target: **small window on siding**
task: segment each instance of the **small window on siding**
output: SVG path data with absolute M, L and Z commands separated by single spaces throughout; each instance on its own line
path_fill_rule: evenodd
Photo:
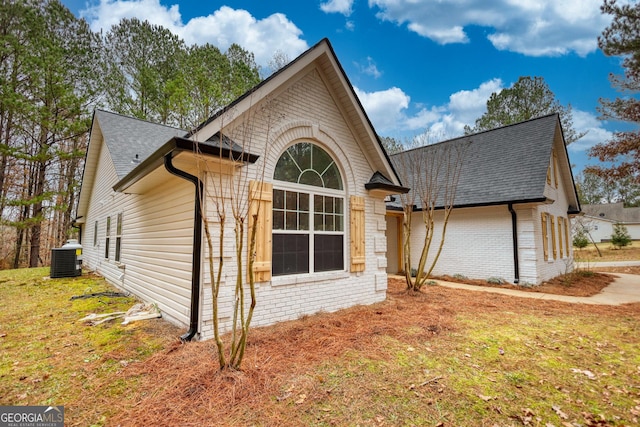
M 110 231 L 111 219 L 112 218 L 108 217 L 106 219 L 106 232 L 104 259 L 109 259 L 110 236 Z
M 121 256 L 121 252 L 122 230 L 122 218 L 123 214 L 119 213 L 117 216 L 116 232 L 115 261 L 119 263 Z
M 95 221 L 94 228 L 93 245 L 93 246 L 97 246 L 98 242 L 98 221 Z

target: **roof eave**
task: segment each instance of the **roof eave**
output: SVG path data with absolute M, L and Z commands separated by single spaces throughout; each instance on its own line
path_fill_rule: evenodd
M 488 202 L 477 203 L 454 205 L 452 209 L 473 208 L 478 207 L 482 207 L 499 206 L 512 204 L 513 205 L 519 204 L 536 203 L 548 203 L 548 198 L 544 197 L 540 197 L 536 198 L 511 200 Z M 446 208 L 445 206 L 438 206 L 433 209 L 438 210 L 442 210 Z M 416 207 L 415 211 L 422 211 L 423 209 L 419 207 Z
M 171 152 L 189 152 L 206 155 L 210 157 L 216 157 L 225 161 L 230 161 L 234 163 L 254 163 L 258 160 L 259 156 L 254 154 L 218 147 L 181 137 L 173 137 L 152 154 L 143 161 L 124 177 L 114 185 L 113 190 L 117 192 L 123 192 L 153 171 L 164 165 L 164 157 Z
M 578 208 L 571 206 L 570 206 L 568 211 L 567 212 L 568 215 L 578 215 L 582 213 L 582 211 Z
M 96 113 L 94 109 L 91 124 L 89 128 L 89 143 L 85 153 L 84 164 L 80 183 L 84 183 L 87 177 L 91 175 L 90 184 L 93 184 L 93 176 L 95 173 L 97 162 L 97 158 L 98 154 L 95 154 L 95 145 L 98 143 L 91 144 L 92 137 L 94 136 L 94 129 L 97 125 L 97 129 L 101 132 L 98 121 L 96 118 Z M 88 208 L 90 196 L 90 190 L 84 188 L 85 186 L 81 185 L 76 207 L 76 217 L 78 218 L 84 215 Z M 94 156 L 96 161 L 92 162 L 88 161 Z
M 387 195 L 404 194 L 409 193 L 410 189 L 405 187 L 392 184 L 381 183 L 373 182 L 369 182 L 365 184 L 365 189 L 374 192 L 381 194 Z

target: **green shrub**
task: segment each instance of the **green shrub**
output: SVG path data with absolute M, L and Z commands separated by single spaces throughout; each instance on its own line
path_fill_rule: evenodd
M 465 276 L 461 274 L 455 274 L 452 277 L 455 279 L 462 280 L 466 280 L 469 279 Z
M 585 232 L 584 229 L 580 228 L 576 233 L 573 238 L 573 246 L 579 249 L 582 249 L 589 245 L 589 241 Z
M 502 285 L 506 283 L 506 280 L 502 278 L 498 277 L 490 277 L 486 280 L 489 284 Z
M 614 226 L 614 230 L 611 236 L 611 242 L 614 247 L 619 249 L 623 247 L 628 246 L 631 242 L 631 238 L 627 229 L 624 225 L 620 223 L 616 223 Z
M 574 271 L 574 274 L 579 277 L 592 277 L 596 274 L 593 271 L 584 269 L 578 269 Z

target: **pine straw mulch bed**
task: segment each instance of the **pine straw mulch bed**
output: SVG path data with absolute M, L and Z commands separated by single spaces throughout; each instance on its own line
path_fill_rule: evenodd
M 521 286 L 508 283 L 502 284 L 493 284 L 483 280 L 469 279 L 450 276 L 446 275 L 442 276 L 433 277 L 434 280 L 438 280 L 479 286 L 492 287 L 530 292 L 545 293 L 570 296 L 585 297 L 596 295 L 615 280 L 615 275 L 582 270 L 577 271 L 556 277 L 537 286 Z M 626 272 L 619 268 L 609 270 L 609 271 Z M 637 272 L 628 274 L 640 274 L 640 267 Z M 606 271 L 600 268 L 599 271 Z M 630 267 L 624 269 L 630 269 Z
M 616 279 L 615 273 L 640 275 L 640 266 L 627 266 L 625 267 L 597 267 L 597 272 L 589 270 L 575 270 L 574 272 L 556 277 L 537 286 L 526 287 L 507 283 L 502 285 L 487 283 L 489 282 L 483 280 L 465 279 L 456 278 L 451 276 L 444 276 L 434 277 L 434 279 L 452 282 L 481 286 L 493 287 L 531 292 L 545 293 L 570 296 L 587 297 L 595 295 L 599 293 Z
M 445 337 L 458 328 L 456 318 L 460 315 L 478 314 L 499 316 L 505 312 L 515 312 L 542 317 L 583 313 L 585 306 L 546 300 L 527 300 L 526 304 L 519 298 L 483 292 L 473 292 L 434 286 L 425 287 L 419 294 L 408 294 L 402 279 L 390 278 L 387 301 L 369 306 L 359 306 L 333 313 L 323 313 L 265 328 L 252 329 L 241 372 L 219 372 L 217 364 L 215 346 L 212 341 L 183 344 L 178 343 L 140 363 L 132 363 L 120 372 L 121 380 L 135 379 L 138 386 L 115 408 L 108 402 L 96 402 L 96 415 L 100 414 L 98 407 L 113 409 L 107 416 L 106 425 L 136 426 L 141 425 L 173 425 L 190 426 L 213 425 L 295 425 L 299 420 L 294 413 L 304 410 L 304 405 L 287 398 L 287 390 L 305 388 L 307 402 L 320 397 L 313 393 L 322 393 L 309 384 L 309 374 L 320 364 L 332 364 L 350 351 L 366 350 L 369 358 L 384 357 L 380 337 L 391 337 L 412 344 Z M 640 315 L 640 303 L 620 307 L 590 306 L 589 311 L 598 316 Z M 81 412 L 92 409 L 78 408 Z

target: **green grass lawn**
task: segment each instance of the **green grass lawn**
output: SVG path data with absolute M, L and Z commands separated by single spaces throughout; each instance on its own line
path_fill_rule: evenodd
M 65 405 L 67 419 L 78 415 L 85 421 L 80 411 L 91 414 L 90 406 L 102 398 L 122 397 L 133 384 L 122 384 L 117 377 L 119 371 L 130 361 L 142 359 L 162 347 L 168 337 L 154 334 L 144 323 L 123 326 L 116 320 L 92 327 L 77 321 L 90 313 L 108 313 L 128 310 L 137 300 L 129 297 L 100 297 L 70 300 L 74 296 L 115 290 L 100 277 L 87 275 L 75 278 L 49 279 L 49 268 L 0 271 L 0 395 L 1 405 Z M 85 426 L 99 420 L 86 421 Z M 159 319 L 152 322 L 167 324 Z
M 591 317 L 577 316 L 542 319 L 537 317 L 511 314 L 508 322 L 498 321 L 492 316 L 460 317 L 462 328 L 437 339 L 416 343 L 409 343 L 394 339 L 380 338 L 379 346 L 386 348 L 386 354 L 371 356 L 367 350 L 347 353 L 341 360 L 320 366 L 310 373 L 311 385 L 296 391 L 313 401 L 308 405 L 295 405 L 296 396 L 290 401 L 291 407 L 306 406 L 297 420 L 307 425 L 366 425 L 367 420 L 376 420 L 385 425 L 471 426 L 496 425 L 566 426 L 570 425 L 609 426 L 637 425 L 640 414 L 640 354 L 635 330 L 640 324 L 637 319 L 598 321 Z
M 596 243 L 597 248 L 591 243 L 585 248 L 581 249 L 573 248 L 574 252 L 574 258 L 579 262 L 595 262 L 618 261 L 632 261 L 640 260 L 640 241 L 634 241 L 629 245 L 619 249 L 614 248 L 609 242 Z

